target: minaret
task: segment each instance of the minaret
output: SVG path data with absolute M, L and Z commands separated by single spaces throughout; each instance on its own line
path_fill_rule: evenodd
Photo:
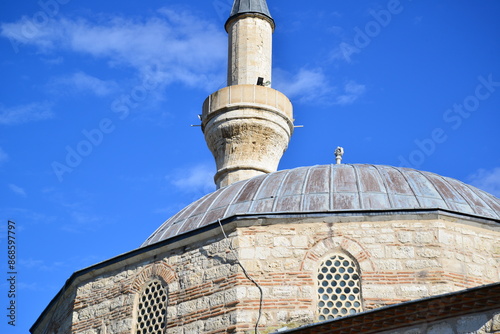
M 203 104 L 202 127 L 208 147 L 215 157 L 217 169 L 214 179 L 218 188 L 259 175 L 276 171 L 280 160 L 288 145 L 293 129 L 293 107 L 288 98 L 280 92 L 269 87 L 272 80 L 271 74 L 272 62 L 272 35 L 275 25 L 265 0 L 235 0 L 230 16 L 225 25 L 229 36 L 228 79 L 228 86 L 210 95 Z
M 228 86 L 247 84 L 256 84 L 258 76 L 267 81 L 271 81 L 272 53 L 272 34 L 275 27 L 275 23 L 271 16 L 265 0 L 256 1 L 246 0 L 235 0 L 231 14 L 225 25 L 226 30 L 229 36 L 228 82 Z

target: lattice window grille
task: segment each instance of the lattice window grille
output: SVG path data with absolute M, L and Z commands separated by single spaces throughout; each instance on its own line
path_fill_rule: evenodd
M 360 276 L 357 264 L 350 258 L 343 255 L 337 254 L 324 261 L 321 264 L 318 271 L 318 304 L 319 320 L 327 320 L 357 313 L 362 311 L 360 280 Z
M 136 334 L 163 334 L 165 331 L 167 304 L 167 293 L 165 288 L 159 280 L 153 280 L 142 291 L 138 305 L 137 322 L 137 327 Z

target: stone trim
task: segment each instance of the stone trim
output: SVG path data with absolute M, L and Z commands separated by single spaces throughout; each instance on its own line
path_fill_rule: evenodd
M 165 262 L 161 261 L 148 265 L 138 273 L 130 286 L 130 292 L 135 293 L 140 293 L 144 285 L 148 283 L 155 278 L 160 278 L 168 285 L 173 281 L 177 279 L 175 271 Z
M 370 253 L 357 241 L 351 238 L 344 236 L 331 236 L 318 241 L 315 245 L 313 245 L 307 253 L 300 267 L 300 270 L 308 271 L 310 270 L 316 272 L 319 260 L 335 252 L 342 252 L 352 257 L 357 263 L 362 274 L 366 271 L 375 271 L 374 266 L 370 259 L 371 257 Z

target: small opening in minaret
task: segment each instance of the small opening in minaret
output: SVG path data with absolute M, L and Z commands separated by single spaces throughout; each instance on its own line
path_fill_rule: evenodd
M 262 86 L 264 86 L 264 78 L 262 77 L 258 77 L 257 84 L 257 85 Z

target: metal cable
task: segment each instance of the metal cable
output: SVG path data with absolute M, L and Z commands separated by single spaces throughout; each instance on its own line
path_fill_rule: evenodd
M 248 273 L 242 264 L 239 260 L 237 255 L 236 252 L 232 246 L 232 240 L 229 239 L 225 232 L 221 223 L 220 219 L 218 219 L 218 222 L 220 226 L 225 239 L 229 241 L 229 249 L 234 253 L 236 260 L 238 264 L 241 268 L 243 272 L 247 279 L 251 281 L 258 289 L 260 293 L 259 309 L 258 316 L 255 326 L 254 331 L 255 334 L 259 334 L 258 327 L 262 314 L 263 302 L 263 291 L 261 287 Z

